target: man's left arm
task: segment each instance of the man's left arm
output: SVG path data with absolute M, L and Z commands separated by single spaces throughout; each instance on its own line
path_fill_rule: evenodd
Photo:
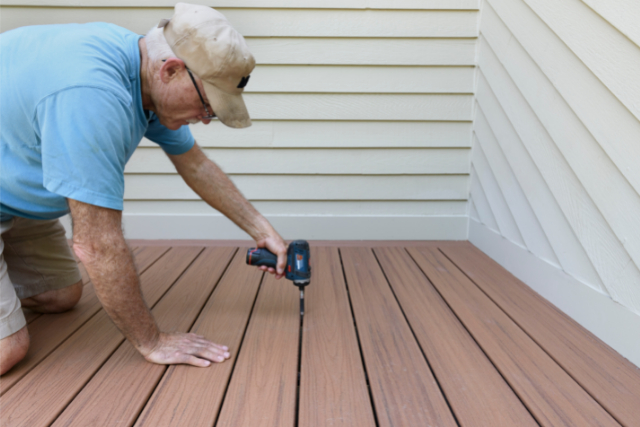
M 265 247 L 278 256 L 276 271 L 271 268 L 261 267 L 261 269 L 276 274 L 276 278 L 283 278 L 286 261 L 286 254 L 287 246 L 281 237 L 270 224 L 251 204 L 241 193 L 225 173 L 212 161 L 207 157 L 196 143 L 190 150 L 183 154 L 177 155 L 167 154 L 179 173 L 192 190 L 211 206 L 223 214 L 251 236 L 256 242 L 258 247 Z

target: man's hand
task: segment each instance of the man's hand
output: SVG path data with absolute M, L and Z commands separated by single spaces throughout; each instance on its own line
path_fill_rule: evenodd
M 262 266 L 258 267 L 260 270 L 268 272 L 272 274 L 276 274 L 276 279 L 281 279 L 284 275 L 284 270 L 287 259 L 287 246 L 282 238 L 276 233 L 275 234 L 256 241 L 258 248 L 265 248 L 278 256 L 277 264 L 275 269 L 272 267 Z
M 212 343 L 202 336 L 191 333 L 167 333 L 161 332 L 156 346 L 148 353 L 143 355 L 147 361 L 159 364 L 187 364 L 195 366 L 204 367 L 209 366 L 211 362 L 222 362 L 230 357 L 228 347 Z
M 155 321 L 142 296 L 138 275 L 135 269 L 133 258 L 124 238 L 121 227 L 121 212 L 68 199 L 73 221 L 73 249 L 87 270 L 94 286 L 97 296 L 106 312 L 121 332 L 148 361 L 161 364 L 184 363 L 200 366 L 209 366 L 208 360 L 221 361 L 229 357 L 226 347 L 212 343 L 201 337 L 194 334 L 166 333 L 160 332 Z

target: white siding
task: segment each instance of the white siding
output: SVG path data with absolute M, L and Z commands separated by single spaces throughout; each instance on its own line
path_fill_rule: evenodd
M 640 170 L 637 166 L 640 153 L 640 52 L 635 31 L 640 14 L 636 1 L 622 14 L 610 2 L 570 0 L 560 2 L 549 0 L 486 0 L 481 9 L 474 132 L 473 180 L 480 178 L 481 187 L 472 182 L 470 197 L 478 211 L 480 222 L 499 233 L 514 245 L 523 245 L 534 255 L 552 265 L 557 265 L 580 283 L 611 297 L 614 301 L 640 315 Z M 477 232 L 469 238 L 480 247 L 493 244 L 482 238 L 489 234 Z M 483 217 L 482 209 L 496 213 L 493 218 Z M 513 232 L 514 219 L 523 239 Z M 506 215 L 505 204 L 510 207 L 513 217 Z M 530 225 L 537 220 L 539 224 L 533 233 Z
M 385 0 L 191 0 L 219 8 L 246 37 L 258 63 L 245 97 L 255 125 L 240 132 L 218 124 L 192 126 L 192 132 L 207 154 L 221 165 L 245 194 L 287 238 L 330 239 L 468 239 L 632 361 L 640 363 L 637 341 L 640 309 L 640 15 L 638 0 L 483 0 Z M 244 238 L 244 234 L 206 205 L 182 182 L 160 150 L 145 139 L 126 168 L 125 219 L 129 238 Z M 25 25 L 71 22 L 109 21 L 143 34 L 162 18 L 171 17 L 174 0 L 10 0 L 1 6 L 0 27 L 3 31 Z
M 243 192 L 272 221 L 277 222 L 285 238 L 426 239 L 465 239 L 467 230 L 471 134 L 478 14 L 478 0 L 385 0 L 297 1 L 279 0 L 206 1 L 223 13 L 245 37 L 258 63 L 244 97 L 255 125 L 243 131 L 226 128 L 220 124 L 192 126 L 192 132 L 207 154 L 225 170 Z M 196 199 L 196 195 L 183 183 L 159 148 L 145 139 L 125 169 L 125 220 L 128 238 L 167 238 L 167 229 L 180 222 L 170 236 L 176 238 L 242 238 L 246 236 Z M 0 18 L 2 32 L 23 25 L 101 21 L 112 22 L 141 34 L 172 14 L 174 1 L 156 0 L 114 1 L 99 0 L 14 0 L 3 2 Z M 207 227 L 207 218 L 221 227 Z M 156 228 L 141 225 L 148 219 Z

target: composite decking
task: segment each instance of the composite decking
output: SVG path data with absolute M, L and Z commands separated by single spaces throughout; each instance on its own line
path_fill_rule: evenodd
M 306 314 L 300 319 L 297 288 L 284 279 L 279 281 L 245 264 L 246 246 L 179 242 L 172 246 L 146 245 L 133 247 L 145 298 L 162 330 L 192 331 L 230 347 L 232 359 L 208 368 L 154 365 L 144 361 L 113 325 L 100 306 L 86 272 L 83 297 L 75 310 L 55 315 L 27 314 L 32 344 L 26 359 L 0 379 L 0 420 L 2 426 L 300 426 L 640 426 L 640 371 L 627 361 L 467 242 L 426 242 L 369 244 L 344 242 L 312 244 L 312 283 L 306 290 Z

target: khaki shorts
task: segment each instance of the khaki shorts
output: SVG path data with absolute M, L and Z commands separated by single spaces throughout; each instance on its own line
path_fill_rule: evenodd
M 21 307 L 20 300 L 51 290 L 61 289 L 74 284 L 81 280 L 80 273 L 65 236 L 65 230 L 58 220 L 34 220 L 16 217 L 12 220 L 0 223 L 0 339 L 7 337 L 24 327 L 26 323 Z

